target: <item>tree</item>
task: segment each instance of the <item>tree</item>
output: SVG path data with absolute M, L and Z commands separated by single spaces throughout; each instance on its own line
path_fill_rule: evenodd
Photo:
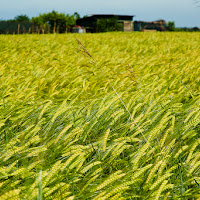
M 118 21 L 117 17 L 113 17 L 109 19 L 103 19 L 105 18 L 99 19 L 97 19 L 97 21 L 95 25 L 96 31 L 97 32 L 104 32 L 117 31 L 121 31 L 123 26 L 121 25 L 123 24 L 118 23 Z
M 200 29 L 198 27 L 194 27 L 190 30 L 195 32 L 200 31 Z
M 62 33 L 65 32 L 66 28 L 66 18 L 65 14 L 61 13 L 57 13 L 56 11 L 52 11 L 51 13 L 48 13 L 44 15 L 44 18 L 46 22 L 47 22 L 50 27 L 51 32 L 58 32 Z
M 29 22 L 30 20 L 30 18 L 26 15 L 19 15 L 15 17 L 14 20 L 14 21 L 19 22 Z
M 43 14 L 44 15 L 40 15 L 36 17 L 33 17 L 31 21 L 36 25 L 40 27 L 41 30 L 42 28 L 42 32 L 44 32 L 42 33 L 49 32 L 49 24 L 48 26 L 47 22 L 45 18 L 45 15 Z
M 74 15 L 68 15 L 70 14 L 65 15 L 64 13 L 59 13 L 55 11 L 51 11 L 53 12 L 43 14 L 37 17 L 33 18 L 32 19 L 32 20 L 35 24 L 40 25 L 40 26 L 45 28 L 49 28 L 49 29 L 51 33 L 55 32 L 64 33 L 66 30 L 71 28 L 71 27 L 76 25 L 76 18 L 81 16 L 77 13 L 74 13 Z
M 76 20 L 80 18 L 80 17 L 79 13 L 75 12 L 74 15 L 74 16 Z
M 167 24 L 167 30 L 170 31 L 175 31 L 175 22 L 171 21 L 170 20 Z

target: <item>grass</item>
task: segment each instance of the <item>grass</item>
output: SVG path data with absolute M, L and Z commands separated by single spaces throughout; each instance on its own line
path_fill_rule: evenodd
M 96 200 L 117 199 L 200 199 L 200 193 L 200 58 L 199 33 L 105 33 L 99 34 L 32 35 L 0 35 L 0 81 L 1 87 L 0 114 L 0 199 L 92 199 Z

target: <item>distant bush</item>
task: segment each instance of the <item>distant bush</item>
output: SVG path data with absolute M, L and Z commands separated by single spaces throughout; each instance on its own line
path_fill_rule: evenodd
M 97 21 L 95 25 L 96 31 L 97 32 L 104 32 L 119 31 L 123 30 L 123 25 L 119 23 L 117 17 L 113 17 L 109 19 L 97 19 Z
M 175 31 L 182 32 L 199 32 L 200 30 L 200 28 L 196 27 L 191 28 L 183 27 L 184 28 L 181 27 L 179 28 L 175 28 Z
M 166 30 L 169 31 L 184 32 L 196 32 L 200 31 L 200 28 L 196 27 L 191 28 L 185 27 L 175 27 L 175 22 L 171 21 L 170 20 L 167 24 Z

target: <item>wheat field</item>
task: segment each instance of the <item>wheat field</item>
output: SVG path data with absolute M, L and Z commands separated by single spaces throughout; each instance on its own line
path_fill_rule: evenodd
M 31 199 L 94 200 L 111 200 L 134 199 L 138 200 L 191 199 L 200 199 L 200 37 L 199 33 L 100 33 L 102 34 L 24 35 L 0 35 L 0 82 L 1 86 L 0 113 L 0 200 L 11 199 L 15 200 L 22 199 L 27 200 Z

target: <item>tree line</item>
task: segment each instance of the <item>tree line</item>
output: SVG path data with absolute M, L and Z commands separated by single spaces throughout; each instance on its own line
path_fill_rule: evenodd
M 183 32 L 199 32 L 200 30 L 200 28 L 196 27 L 189 28 L 187 27 L 177 27 L 175 26 L 175 22 L 171 21 L 170 20 L 167 24 L 166 29 L 168 31 Z
M 80 15 L 76 12 L 72 15 L 61 13 L 55 12 L 57 11 L 52 11 L 52 12 L 41 14 L 38 16 L 30 18 L 26 15 L 19 15 L 14 18 L 14 19 L 4 21 L 2 22 L 15 23 L 31 23 L 38 27 L 44 33 L 48 32 L 49 33 L 59 32 L 60 33 L 69 32 L 71 28 L 72 27 L 76 25 L 76 20 L 80 18 Z
M 34 25 L 40 33 L 56 33 L 54 32 L 61 33 L 70 32 L 72 27 L 76 26 L 76 22 L 80 17 L 79 13 L 75 12 L 75 13 L 71 15 L 62 13 L 58 13 L 57 11 L 52 11 L 52 12 L 41 14 L 38 16 L 30 18 L 26 15 L 19 15 L 17 16 L 13 19 L 4 21 L 0 21 L 0 22 L 17 23 L 25 23 L 34 24 Z M 119 24 L 117 19 L 118 18 L 115 17 L 108 19 L 100 19 L 95 23 L 93 28 L 94 28 L 96 32 L 101 32 L 118 31 L 122 30 L 122 24 Z M 185 27 L 183 28 L 179 28 L 175 27 L 175 22 L 171 21 L 169 21 L 166 25 L 166 31 L 187 31 L 191 32 L 196 31 L 200 31 L 198 27 L 189 28 Z M 4 23 L 4 29 L 6 29 Z M 0 34 L 1 32 L 1 26 L 0 28 Z M 83 16 L 86 17 L 88 16 Z
M 72 15 L 61 13 L 56 12 L 58 11 L 52 11 L 52 12 L 41 14 L 38 16 L 30 18 L 26 15 L 19 15 L 17 16 L 13 19 L 4 21 L 4 22 L 13 23 L 31 23 L 38 28 L 39 26 L 39 32 L 42 33 L 61 33 L 70 32 L 72 27 L 76 26 L 76 22 L 80 17 L 79 13 L 76 12 Z M 118 23 L 117 17 L 112 17 L 114 18 L 106 19 L 100 19 L 94 24 L 93 25 L 96 32 L 122 31 L 122 24 Z M 86 17 L 88 16 L 83 16 Z

